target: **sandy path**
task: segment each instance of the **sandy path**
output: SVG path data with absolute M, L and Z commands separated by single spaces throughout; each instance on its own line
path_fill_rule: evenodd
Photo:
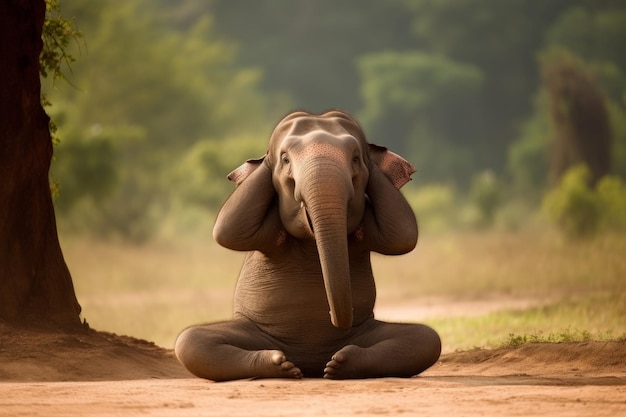
M 288 381 L 282 380 L 240 381 L 217 384 L 197 379 L 188 379 L 39 383 L 0 383 L 0 416 L 43 416 L 47 417 L 96 416 L 317 416 L 328 415 L 351 416 L 402 415 L 455 416 L 534 416 L 606 416 L 617 417 L 626 415 L 626 380 L 613 377 L 589 378 L 549 378 L 525 376 L 505 376 L 491 377 L 469 376 L 458 377 L 441 375 L 436 371 L 421 377 L 409 379 L 395 379 L 363 380 L 343 382 L 319 380 Z
M 191 377 L 178 363 L 170 351 L 144 341 L 93 331 L 74 333 L 16 331 L 0 325 L 0 417 L 29 416 L 63 417 L 82 416 L 323 416 L 375 416 L 382 415 L 457 416 L 626 416 L 626 342 L 598 342 L 547 344 L 527 344 L 517 348 L 470 351 L 443 355 L 438 363 L 419 377 L 408 379 L 389 378 L 347 381 L 306 380 L 261 380 L 215 383 Z

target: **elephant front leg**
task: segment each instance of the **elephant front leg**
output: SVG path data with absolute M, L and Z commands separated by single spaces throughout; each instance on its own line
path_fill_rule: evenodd
M 409 324 L 387 323 L 374 320 L 363 325 L 367 328 L 358 335 L 351 339 L 348 344 L 334 354 L 324 370 L 324 378 L 331 379 L 347 379 L 381 377 L 410 377 L 418 374 L 429 368 L 438 360 L 441 350 L 441 341 L 436 332 L 427 326 L 416 324 Z
M 272 349 L 266 335 L 262 333 L 254 325 L 232 321 L 200 326 L 191 327 L 183 331 L 176 340 L 175 353 L 180 362 L 193 374 L 199 377 L 216 381 L 221 381 L 251 378 L 302 378 L 302 371 L 286 358 L 285 354 L 280 350 Z

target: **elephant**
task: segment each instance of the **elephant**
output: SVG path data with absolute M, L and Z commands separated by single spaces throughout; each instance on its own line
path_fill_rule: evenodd
M 382 322 L 374 318 L 376 290 L 370 259 L 371 251 L 391 256 L 411 252 L 417 244 L 418 228 L 414 213 L 399 190 L 416 170 L 408 161 L 384 147 L 368 143 L 362 129 L 354 118 L 339 109 L 318 114 L 298 111 L 286 115 L 273 129 L 266 154 L 261 158 L 248 160 L 227 177 L 237 185 L 218 213 L 212 235 L 222 247 L 247 252 L 236 286 L 232 320 L 189 327 L 181 332 L 175 343 L 175 355 L 193 375 L 215 381 L 256 378 L 311 378 L 344 379 L 416 376 L 437 362 L 441 352 L 441 339 L 433 329 L 423 324 Z

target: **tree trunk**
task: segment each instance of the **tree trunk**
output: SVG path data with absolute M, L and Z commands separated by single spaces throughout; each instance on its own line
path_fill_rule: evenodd
M 52 155 L 52 143 L 48 125 L 49 119 L 40 102 L 39 56 L 42 46 L 41 34 L 45 15 L 45 0 L 1 0 L 0 5 L 0 320 L 16 324 L 70 327 L 80 325 L 80 306 L 76 298 L 70 273 L 65 263 L 58 239 L 54 210 L 49 184 L 48 173 Z
M 580 63 L 570 59 L 544 65 L 542 71 L 543 81 L 550 100 L 550 113 L 555 132 L 555 138 L 551 166 L 551 183 L 556 186 L 567 169 L 584 162 L 592 172 L 592 186 L 601 178 L 611 173 L 611 151 L 613 139 L 608 111 L 605 102 L 605 97 L 594 75 Z

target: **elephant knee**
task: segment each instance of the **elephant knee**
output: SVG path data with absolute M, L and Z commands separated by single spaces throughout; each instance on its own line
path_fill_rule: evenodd
M 190 327 L 181 332 L 177 338 L 175 343 L 174 350 L 175 354 L 179 361 L 189 369 L 191 367 L 197 362 L 198 357 L 202 356 L 207 346 L 210 342 L 207 338 L 207 332 L 203 329 L 199 327 Z
M 436 363 L 441 355 L 442 345 L 440 336 L 435 330 L 427 326 L 423 325 L 420 333 L 420 344 L 423 350 L 423 354 L 424 370 L 430 367 Z
M 207 378 L 208 354 L 208 350 L 206 333 L 203 329 L 196 327 L 190 327 L 180 333 L 176 340 L 174 348 L 174 352 L 179 362 L 190 372 L 198 377 Z
M 190 339 L 192 339 L 194 331 L 193 328 L 188 328 L 181 332 L 178 336 L 176 340 L 174 348 L 174 352 L 179 361 L 185 365 L 185 359 L 188 355 L 188 352 L 190 343 Z

